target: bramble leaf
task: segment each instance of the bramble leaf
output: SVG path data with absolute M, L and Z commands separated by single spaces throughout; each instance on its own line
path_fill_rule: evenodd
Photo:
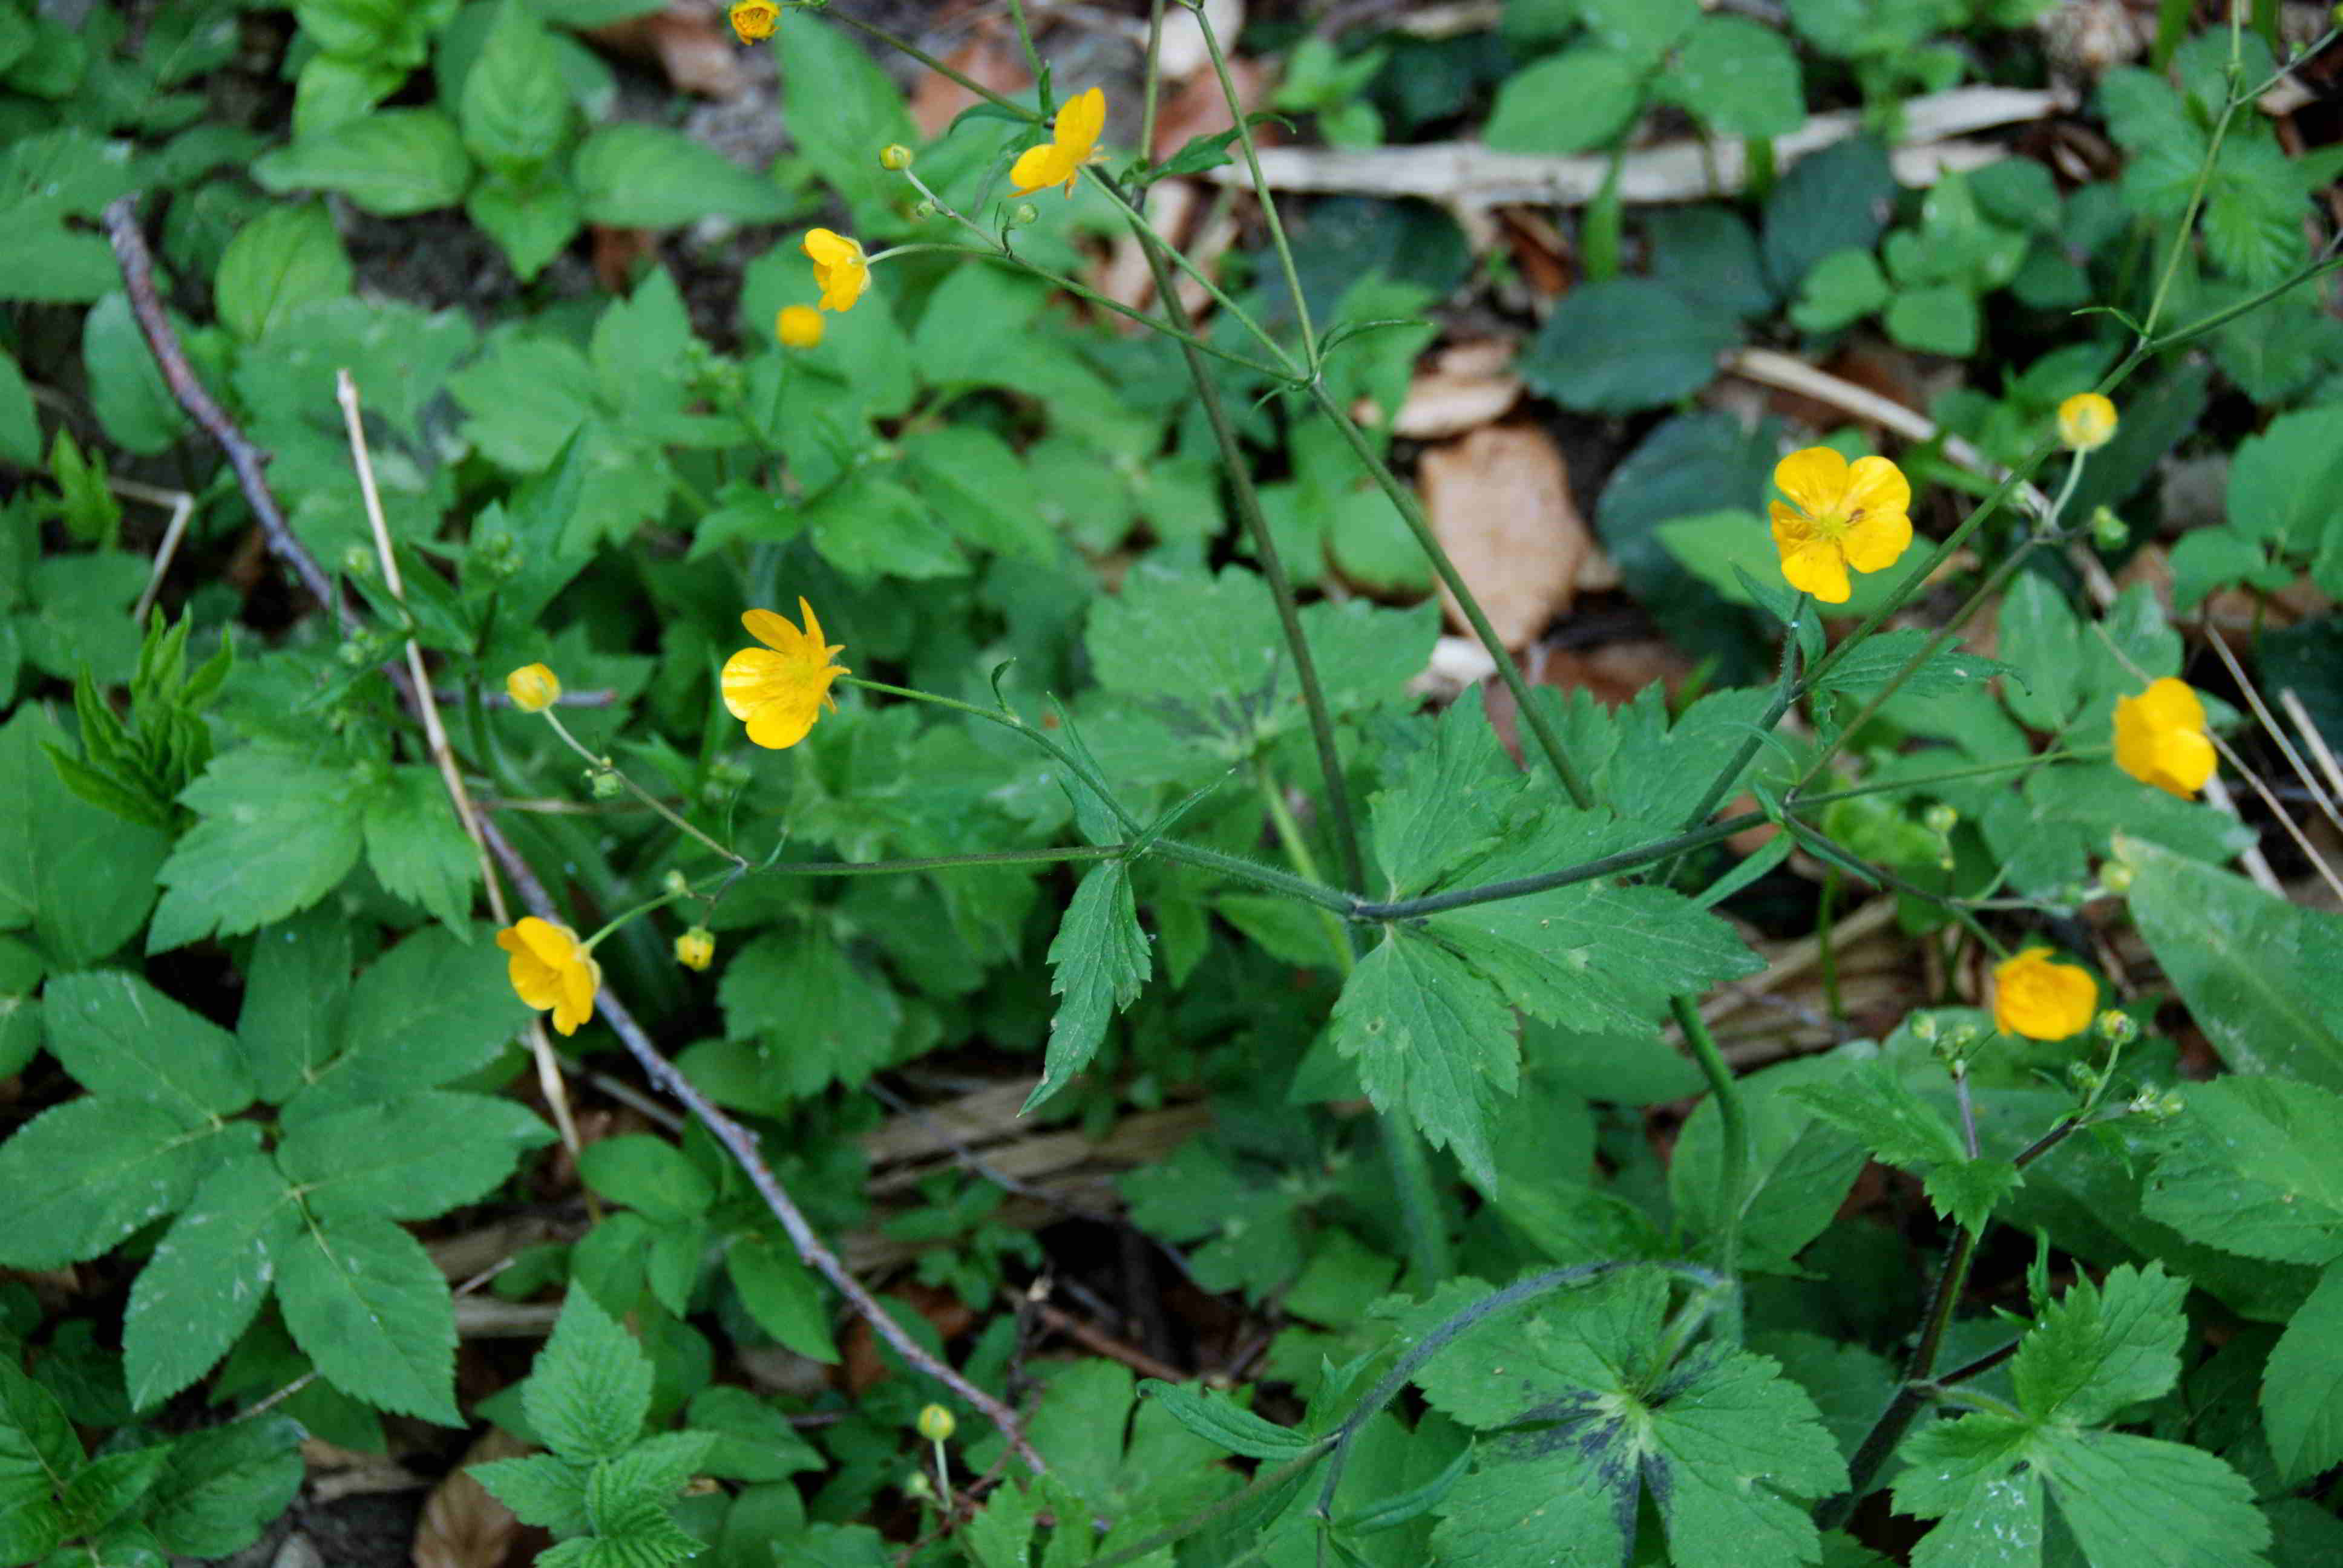
M 156 1102 L 182 1125 L 192 1129 L 242 1110 L 255 1099 L 252 1083 L 235 1038 L 131 973 L 108 971 L 59 976 L 48 982 L 44 1009 L 50 1050 L 75 1078 L 96 1094 Z
M 39 1115 L 0 1147 L 0 1187 L 17 1206 L 0 1231 L 0 1264 L 28 1269 L 52 1268 L 97 1256 L 139 1228 L 184 1206 L 209 1170 L 241 1149 L 257 1150 L 260 1129 L 250 1121 L 191 1129 L 156 1102 L 90 1096 L 68 1101 Z
M 555 1135 L 533 1111 L 516 1101 L 475 1094 L 427 1091 L 387 1101 L 325 1112 L 290 1126 L 277 1153 L 286 1177 L 301 1188 L 308 1211 L 321 1219 L 373 1214 L 401 1220 L 429 1219 L 479 1197 L 508 1175 L 522 1152 L 551 1141 Z
M 461 1423 L 453 1397 L 454 1316 L 447 1285 L 415 1237 L 388 1219 L 355 1214 L 302 1231 L 279 1261 L 277 1289 L 287 1326 L 322 1375 L 341 1391 L 389 1412 L 417 1415 L 448 1426 Z
M 203 1181 L 133 1284 L 122 1327 L 126 1387 L 134 1408 L 148 1410 L 195 1381 L 224 1356 L 256 1316 L 272 1287 L 277 1259 L 299 1229 L 299 1208 L 284 1175 L 267 1160 L 248 1153 L 223 1163 Z
M 213 934 L 236 936 L 306 909 L 333 890 L 358 860 L 367 790 L 350 769 L 261 747 L 247 747 L 218 756 L 180 798 L 202 818 L 178 842 L 156 877 L 166 890 L 148 931 L 147 951 L 161 953 Z
M 649 1411 L 652 1387 L 651 1362 L 634 1338 L 586 1292 L 573 1287 L 565 1299 L 555 1330 L 523 1387 L 523 1409 L 537 1435 L 561 1458 L 581 1466 L 621 1453 L 634 1442 Z

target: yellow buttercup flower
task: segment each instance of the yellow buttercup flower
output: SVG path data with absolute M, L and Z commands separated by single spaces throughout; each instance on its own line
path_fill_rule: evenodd
M 551 1010 L 554 1028 L 566 1038 L 592 1018 L 594 1000 L 601 980 L 600 968 L 572 928 L 531 916 L 497 932 L 497 944 L 509 953 L 508 976 L 516 993 L 532 1010 Z
M 841 312 L 850 309 L 868 286 L 870 273 L 866 254 L 859 242 L 819 226 L 809 231 L 801 243 L 801 249 L 813 262 L 821 291 L 820 308 Z
M 703 927 L 695 926 L 676 938 L 673 950 L 676 960 L 683 966 L 702 972 L 709 968 L 714 955 L 715 946 L 712 934 Z
M 2097 986 L 2088 972 L 2078 967 L 2056 961 L 2047 947 L 2028 948 L 1995 967 L 1993 1012 L 1997 1029 L 2036 1040 L 2059 1040 L 2079 1033 L 2093 1023 L 2097 1001 Z
M 1791 585 L 1828 604 L 1845 603 L 1852 593 L 1846 571 L 1875 572 L 1891 567 L 1913 541 L 1909 515 L 1911 486 L 1893 461 L 1867 455 L 1850 465 L 1836 450 L 1817 446 L 1795 452 L 1782 459 L 1774 472 L 1774 484 L 1791 499 L 1771 503 L 1772 529 L 1783 574 Z
M 1051 142 L 1028 148 L 1016 161 L 1009 176 L 1017 194 L 1025 195 L 1061 183 L 1071 198 L 1081 166 L 1092 159 L 1107 113 L 1102 91 L 1095 85 L 1065 104 L 1056 116 Z
M 2176 678 L 2155 679 L 2140 696 L 2117 698 L 2114 713 L 2115 759 L 2119 767 L 2137 779 L 2184 799 L 2192 799 L 2215 771 L 2217 755 L 2207 731 L 2204 707 L 2191 687 Z
M 721 697 L 729 713 L 745 723 L 749 739 L 759 747 L 778 749 L 794 746 L 807 735 L 823 706 L 837 710 L 830 690 L 837 678 L 851 672 L 830 662 L 843 645 L 829 646 L 809 604 L 801 597 L 802 631 L 776 612 L 759 608 L 743 613 L 742 625 L 765 647 L 741 649 L 726 661 L 720 677 Z
M 2096 393 L 2082 393 L 2066 398 L 2057 407 L 2056 421 L 2061 441 L 2068 449 L 2080 453 L 2095 451 L 2110 440 L 2117 430 L 2118 420 L 2116 407 L 2109 398 Z
M 510 671 L 506 679 L 507 691 L 515 707 L 523 711 L 534 713 L 543 711 L 559 699 L 561 689 L 558 678 L 548 666 L 542 663 L 536 663 Z
M 738 0 L 729 9 L 729 21 L 742 44 L 756 43 L 769 38 L 774 31 L 780 15 L 780 7 L 770 0 Z
M 816 308 L 801 305 L 791 305 L 782 308 L 776 317 L 776 334 L 779 342 L 787 347 L 801 349 L 814 347 L 822 340 L 825 328 L 823 317 Z

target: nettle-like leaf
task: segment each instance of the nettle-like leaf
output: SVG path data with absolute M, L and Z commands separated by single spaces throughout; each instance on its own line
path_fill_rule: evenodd
M 1113 1015 L 1136 1000 L 1152 970 L 1148 938 L 1138 923 L 1128 862 L 1114 859 L 1093 867 L 1077 887 L 1049 953 L 1052 972 L 1052 992 L 1062 998 L 1051 1024 L 1043 1074 L 1024 1104 L 1028 1111 L 1057 1092 L 1096 1055 Z
M 2118 1266 L 2097 1286 L 2081 1281 L 2048 1309 L 2021 1345 L 2012 1367 L 2021 1413 L 2016 1417 L 1981 1412 L 1926 1429 L 1908 1441 L 1895 1495 L 1898 1511 L 1942 1521 L 1913 1554 L 1915 1568 L 1956 1568 L 1989 1551 L 1996 1563 L 2041 1564 L 2046 1495 L 2089 1561 L 2175 1568 L 2206 1563 L 2256 1568 L 2270 1533 L 2247 1482 L 2216 1456 L 2181 1443 L 2093 1429 L 2128 1407 L 2167 1392 L 2178 1379 L 2187 1282 L 2152 1263 L 2145 1270 Z
M 584 1290 L 569 1292 L 553 1333 L 523 1387 L 523 1407 L 530 1424 L 558 1456 L 584 1466 L 624 1452 L 635 1442 L 650 1407 L 653 1371 L 649 1358 L 631 1335 Z
M 1491 1314 L 1429 1362 L 1415 1380 L 1433 1407 L 1483 1432 L 1471 1473 L 1439 1504 L 1433 1543 L 1438 1561 L 1496 1568 L 1556 1563 L 1618 1564 L 1634 1535 L 1635 1517 L 1648 1492 L 1677 1562 L 1790 1564 L 1819 1562 L 1822 1543 L 1809 1516 L 1811 1502 L 1845 1484 L 1845 1467 L 1810 1397 L 1765 1357 L 1707 1343 L 1672 1366 L 1655 1363 L 1670 1296 L 1665 1275 L 1640 1271 L 1610 1277 L 1558 1297 Z M 1483 1282 L 1463 1279 L 1400 1313 L 1403 1333 L 1420 1335 L 1490 1290 Z
M 2022 1181 L 2021 1172 L 2009 1161 L 1970 1159 L 1957 1131 L 1943 1115 L 1911 1089 L 1893 1065 L 1876 1060 L 1839 1079 L 1793 1087 L 1786 1093 L 1826 1121 L 1854 1134 L 1876 1161 L 1920 1174 L 1936 1209 L 1967 1230 L 1980 1230 L 2001 1198 Z

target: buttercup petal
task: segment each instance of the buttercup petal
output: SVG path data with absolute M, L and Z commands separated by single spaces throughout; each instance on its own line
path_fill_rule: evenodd
M 1769 504 L 1773 537 L 1778 548 L 1785 554 L 1799 546 L 1808 542 L 1814 538 L 1813 521 L 1805 514 L 1782 501 L 1776 500 Z
M 1813 595 L 1820 602 L 1834 604 L 1844 603 L 1850 598 L 1851 588 L 1842 551 L 1835 542 L 1815 540 L 1784 553 L 1781 562 L 1782 574 L 1792 586 Z
M 2205 711 L 2199 697 L 2187 682 L 2167 676 L 2153 681 L 2136 701 L 2147 722 L 2157 728 L 2202 730 L 2206 724 Z
M 747 735 L 752 743 L 769 749 L 788 749 L 802 740 L 811 729 L 820 711 L 820 699 L 809 692 L 801 699 L 792 697 L 768 702 L 747 716 Z
M 1076 161 L 1069 158 L 1063 149 L 1055 144 L 1041 144 L 1028 149 L 1021 155 L 1012 166 L 1010 176 L 1017 194 L 1025 195 L 1071 179 Z
M 1861 520 L 1853 524 L 1840 541 L 1848 566 L 1860 572 L 1877 572 L 1893 565 L 1911 544 L 1914 530 L 1907 516 L 1901 511 L 1866 511 Z
M 720 696 L 729 712 L 737 719 L 749 720 L 758 709 L 789 690 L 791 662 L 785 655 L 763 648 L 747 648 L 737 651 L 727 661 L 719 675 Z
M 525 952 L 515 952 L 508 964 L 508 979 L 516 993 L 524 1003 L 533 1009 L 541 1010 L 554 1005 L 560 994 L 558 971 Z
M 538 960 L 550 967 L 558 967 L 570 960 L 580 945 L 574 930 L 529 915 L 519 920 L 514 929 Z
M 2201 790 L 2217 766 L 2217 753 L 2209 737 L 2200 730 L 2177 729 L 2163 732 L 2154 742 L 2155 767 L 2149 781 L 2182 798 L 2192 799 Z
M 598 980 L 598 967 L 590 960 L 582 960 L 565 968 L 560 977 L 562 994 L 560 1004 L 554 1009 L 554 1021 L 558 1030 L 566 1036 L 572 1034 L 580 1024 L 590 1020 Z
M 1912 495 L 1910 484 L 1897 467 L 1888 459 L 1875 455 L 1857 458 L 1847 469 L 1841 503 L 1851 512 L 1908 512 Z
M 820 648 L 825 641 L 824 634 L 814 611 L 806 598 L 800 595 L 799 601 L 803 629 L 801 634 L 803 641 L 811 648 Z M 819 657 L 827 659 L 829 653 L 837 649 L 825 649 Z
M 1095 85 L 1063 105 L 1057 117 L 1053 136 L 1056 146 L 1065 151 L 1071 164 L 1078 165 L 1086 160 L 1095 147 L 1104 126 L 1106 109 L 1102 90 Z
M 1815 447 L 1795 451 L 1780 460 L 1774 472 L 1774 484 L 1807 514 L 1816 517 L 1837 507 L 1846 489 L 1849 464 L 1832 447 Z
M 801 652 L 808 637 L 778 612 L 760 608 L 753 608 L 743 612 L 740 618 L 744 628 L 759 642 L 779 652 L 794 655 Z
M 820 266 L 833 266 L 858 255 L 859 248 L 852 242 L 827 228 L 817 227 L 809 231 L 801 241 L 801 251 Z

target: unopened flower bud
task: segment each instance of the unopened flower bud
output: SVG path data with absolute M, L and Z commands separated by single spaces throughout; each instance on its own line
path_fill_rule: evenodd
M 911 208 L 914 219 L 922 220 L 930 219 L 938 216 L 940 210 L 936 202 L 931 198 L 923 198 Z
M 342 568 L 347 576 L 370 581 L 377 572 L 377 560 L 374 551 L 360 544 L 353 543 L 346 547 L 342 558 Z
M 1941 1027 L 1934 1013 L 1920 1013 L 1913 1016 L 1909 1023 L 1910 1031 L 1915 1038 L 1924 1043 L 1932 1043 L 1938 1038 Z
M 670 869 L 664 876 L 662 883 L 664 891 L 674 896 L 681 896 L 689 892 L 689 881 L 679 869 Z
M 534 663 L 510 671 L 506 679 L 507 691 L 516 708 L 528 713 L 541 712 L 554 704 L 560 695 L 561 689 L 558 676 L 544 663 Z
M 1007 222 L 1011 228 L 1030 226 L 1037 222 L 1040 216 L 1038 208 L 1031 203 L 1021 203 L 1010 211 Z
M 913 153 L 909 147 L 900 144 L 890 144 L 880 150 L 880 160 L 881 167 L 887 170 L 898 172 L 909 169 L 913 163 Z
M 1929 806 L 1924 814 L 1923 821 L 1928 830 L 1940 836 L 1949 834 L 1956 826 L 1959 820 L 1958 809 L 1948 804 L 1940 802 Z
M 371 661 L 371 651 L 367 642 L 359 638 L 351 638 L 341 643 L 337 650 L 337 657 L 344 664 L 355 668 L 362 667 Z
M 590 792 L 596 799 L 612 799 L 623 793 L 624 784 L 616 773 L 606 769 L 594 769 L 588 773 Z
M 714 955 L 715 946 L 713 935 L 703 927 L 695 926 L 676 938 L 674 945 L 674 956 L 679 963 L 696 971 L 703 971 L 709 968 Z
M 916 1422 L 918 1432 L 922 1438 L 932 1442 L 947 1442 L 956 1431 L 956 1419 L 949 1409 L 938 1403 L 929 1403 L 919 1412 Z
M 2096 451 L 2112 438 L 2117 427 L 2117 415 L 2114 403 L 2098 393 L 2082 393 L 2066 398 L 2057 408 L 2056 421 L 2061 441 L 2071 450 L 2082 453 Z
M 776 337 L 785 347 L 799 349 L 811 348 L 821 342 L 825 327 L 821 314 L 813 307 L 801 305 L 791 305 L 779 309 L 776 318 Z
M 2110 860 L 2102 864 L 2098 871 L 2098 884 L 2109 895 L 2121 897 L 2127 893 L 2133 882 L 2135 874 L 2132 867 L 2123 861 Z
M 2111 550 L 2120 548 L 2128 541 L 2129 527 L 2108 508 L 2102 506 L 2094 510 L 2089 525 L 2094 540 L 2101 548 Z
M 2119 1010 L 2109 1009 L 2100 1012 L 2096 1020 L 2095 1027 L 2097 1033 L 2112 1044 L 2119 1046 L 2130 1044 L 2139 1036 L 2139 1025 L 2130 1015 Z

